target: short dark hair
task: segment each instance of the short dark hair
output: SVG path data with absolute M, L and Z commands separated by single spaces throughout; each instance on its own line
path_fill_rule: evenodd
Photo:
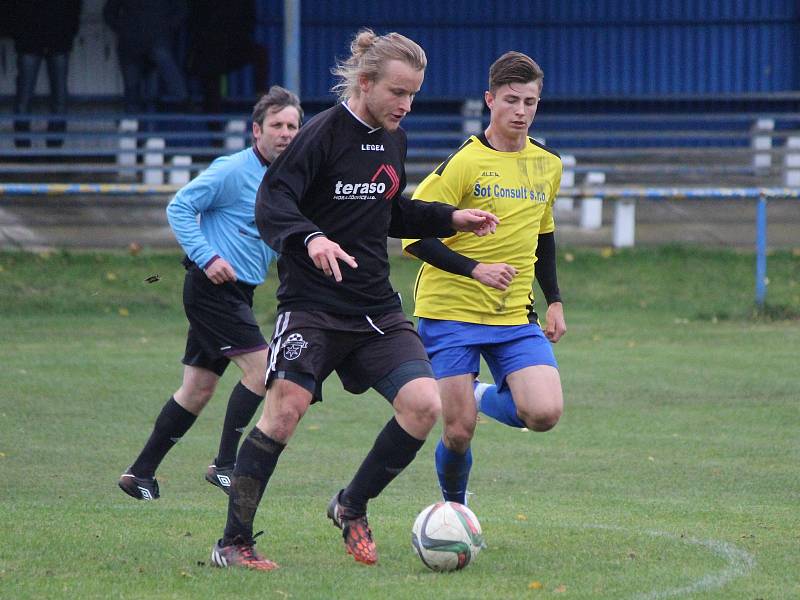
M 532 81 L 542 83 L 544 76 L 543 69 L 532 59 L 528 56 L 522 53 L 514 51 L 509 51 L 504 54 L 495 61 L 491 66 L 489 72 L 489 90 L 493 93 L 501 86 L 512 83 L 527 83 Z
M 262 95 L 254 107 L 251 116 L 251 121 L 260 125 L 268 112 L 277 112 L 287 107 L 293 107 L 297 109 L 301 122 L 303 117 L 303 111 L 298 96 L 292 92 L 278 85 L 273 85 L 266 94 Z

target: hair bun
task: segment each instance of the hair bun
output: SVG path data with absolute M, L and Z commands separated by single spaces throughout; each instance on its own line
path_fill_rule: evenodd
M 367 52 L 375 43 L 378 36 L 370 28 L 366 28 L 359 31 L 357 35 L 351 44 L 351 52 L 353 56 L 361 56 Z

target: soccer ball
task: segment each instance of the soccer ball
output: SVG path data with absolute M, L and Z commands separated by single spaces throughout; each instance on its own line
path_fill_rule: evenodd
M 474 513 L 464 505 L 453 502 L 439 502 L 427 507 L 418 514 L 412 529 L 412 545 L 424 564 L 433 571 L 450 571 L 463 569 L 475 558 L 484 545 L 480 523 Z

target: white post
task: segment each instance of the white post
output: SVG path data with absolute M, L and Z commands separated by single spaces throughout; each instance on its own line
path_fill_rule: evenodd
M 574 155 L 563 155 L 562 160 L 563 170 L 561 180 L 561 189 L 568 188 L 574 188 L 575 184 L 575 174 L 574 169 L 576 165 L 576 160 Z M 558 196 L 556 203 L 556 209 L 560 211 L 572 211 L 574 208 L 574 198 L 570 197 L 566 197 Z
M 772 134 L 776 125 L 774 119 L 757 119 L 751 131 L 752 135 L 751 146 L 754 151 L 753 158 L 753 167 L 756 169 L 767 169 L 771 167 L 772 161 L 771 151 L 772 149 Z
M 135 167 L 137 162 L 137 139 L 135 135 L 131 136 L 125 134 L 136 134 L 138 130 L 138 121 L 134 119 L 123 119 L 119 121 L 118 130 L 119 137 L 118 142 L 118 152 L 116 158 L 117 165 L 120 167 Z M 127 168 L 121 168 L 118 172 L 119 177 L 135 177 L 136 173 L 135 169 Z
M 482 122 L 482 115 L 484 103 L 482 99 L 468 99 L 463 102 L 461 113 L 463 118 L 462 125 L 462 132 L 467 135 L 479 134 L 483 131 Z
M 615 217 L 613 231 L 613 246 L 616 248 L 633 247 L 635 238 L 635 200 L 629 199 L 621 199 L 616 201 L 615 206 Z
M 233 152 L 241 150 L 245 148 L 245 136 L 246 122 L 243 120 L 231 120 L 226 124 L 225 133 L 225 149 L 228 151 Z
M 788 187 L 800 187 L 800 137 L 792 136 L 786 140 L 786 153 L 784 159 L 784 185 Z
M 164 170 L 163 172 L 165 141 L 163 138 L 148 138 L 145 145 L 144 164 L 146 168 L 144 172 L 143 182 L 148 185 L 162 185 L 164 182 Z
M 581 203 L 580 221 L 579 226 L 583 229 L 597 229 L 601 227 L 602 223 L 602 197 L 584 197 Z M 597 185 L 603 185 L 605 182 L 605 173 L 601 172 L 590 172 L 586 174 L 585 185 L 589 187 Z
M 168 180 L 170 185 L 183 186 L 189 183 L 190 179 L 190 167 L 192 163 L 191 155 L 176 155 L 172 157 L 171 162 L 172 169 L 170 170 Z

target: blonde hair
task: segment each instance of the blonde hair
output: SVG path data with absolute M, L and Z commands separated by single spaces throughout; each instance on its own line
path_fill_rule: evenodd
M 377 81 L 382 75 L 386 63 L 391 60 L 399 60 L 420 71 L 426 68 L 427 60 L 424 50 L 414 41 L 396 32 L 378 36 L 370 28 L 364 28 L 356 34 L 351 43 L 351 56 L 343 61 L 339 61 L 331 71 L 339 80 L 331 89 L 343 102 L 359 94 L 359 77 L 363 76 L 372 81 Z

